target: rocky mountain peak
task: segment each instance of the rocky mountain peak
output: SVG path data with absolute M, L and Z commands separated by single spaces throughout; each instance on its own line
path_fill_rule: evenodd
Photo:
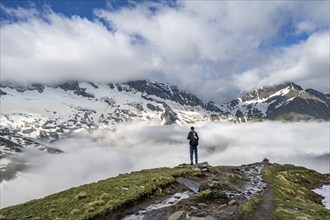
M 255 90 L 240 98 L 235 99 L 227 104 L 229 112 L 239 118 L 244 118 L 244 120 L 251 119 L 291 120 L 304 120 L 317 119 L 328 120 L 330 119 L 329 108 L 330 104 L 327 96 L 320 92 L 312 89 L 307 89 L 305 90 L 300 86 L 292 82 L 287 82 L 279 85 L 263 87 L 259 89 Z
M 44 91 L 45 87 L 46 86 L 40 83 L 21 84 L 19 83 L 7 81 L 1 81 L 0 84 L 0 88 L 7 88 L 14 89 L 18 92 L 31 91 L 35 90 L 41 93 Z M 0 94 L 3 95 L 5 94 Z M 3 91 L 2 93 L 4 93 Z
M 289 93 L 289 92 L 294 93 L 304 90 L 300 86 L 292 82 L 286 82 L 288 83 L 278 84 L 280 85 L 261 87 L 261 88 L 248 93 L 248 94 L 241 98 L 242 102 L 246 102 L 254 100 L 259 100 L 257 101 L 263 100 L 269 98 L 273 96 L 285 95 Z
M 165 100 L 170 100 L 175 101 L 181 104 L 182 105 L 188 105 L 192 106 L 203 105 L 203 102 L 200 100 L 195 96 L 184 91 L 180 91 L 177 87 L 172 85 L 161 83 L 153 82 L 149 80 L 139 80 L 137 81 L 132 81 L 125 83 L 128 85 L 132 88 L 136 89 L 138 91 L 148 95 L 154 95 Z

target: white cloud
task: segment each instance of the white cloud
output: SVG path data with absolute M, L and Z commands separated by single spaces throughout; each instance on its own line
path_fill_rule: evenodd
M 43 13 L 38 12 L 34 9 L 12 9 L 2 6 L 3 12 L 18 17 L 24 17 L 23 21 L 1 25 L 1 74 L 3 80 L 10 79 L 25 81 L 42 81 L 70 79 L 81 79 L 95 81 L 122 81 L 147 78 L 170 82 L 190 91 L 203 98 L 221 101 L 227 101 L 239 95 L 236 91 L 245 90 L 269 83 L 280 83 L 287 80 L 292 80 L 304 87 L 313 87 L 325 92 L 329 89 L 323 85 L 327 82 L 325 75 L 329 74 L 329 55 L 323 48 L 329 48 L 329 37 L 329 2 L 325 1 L 302 2 L 282 1 L 265 2 L 255 1 L 240 2 L 214 1 L 203 2 L 197 1 L 181 1 L 176 9 L 162 4 L 146 2 L 117 10 L 111 9 L 99 9 L 94 11 L 95 17 L 93 21 L 74 16 L 68 17 L 57 14 L 50 9 Z M 308 34 L 307 40 L 293 45 L 271 45 L 288 36 L 299 38 L 301 34 Z M 148 10 L 151 6 L 158 10 L 154 11 Z M 313 50 L 315 45 L 322 48 Z M 322 41 L 317 43 L 316 38 Z M 109 27 L 114 28 L 110 32 Z
M 292 81 L 308 88 L 316 88 L 329 93 L 329 86 L 330 82 L 329 75 L 329 60 L 330 56 L 329 34 L 328 32 L 316 33 L 312 35 L 305 41 L 287 48 L 283 48 L 281 53 L 272 57 L 265 63 L 254 69 L 247 71 L 242 74 L 233 75 L 233 79 L 238 87 L 248 90 L 254 89 L 261 86 L 279 84 L 277 83 Z
M 316 25 L 313 23 L 309 21 L 304 21 L 302 22 L 298 22 L 296 26 L 296 34 L 301 34 L 307 32 L 305 33 L 310 33 L 314 31 L 316 29 Z
M 17 9 L 7 7 L 0 3 L 0 10 L 1 10 L 6 14 L 11 15 L 9 16 L 15 17 L 21 19 L 25 19 L 32 18 L 39 15 L 39 11 L 34 8 L 30 8 L 30 10 L 25 10 L 27 9 L 20 7 L 15 8 Z M 33 4 L 31 4 L 31 7 L 33 7 Z
M 95 81 L 106 80 L 125 80 L 136 77 L 135 75 L 140 75 L 140 77 L 147 77 L 153 67 L 148 54 L 137 46 L 132 45 L 128 36 L 109 32 L 103 24 L 99 22 L 93 22 L 76 16 L 68 18 L 50 11 L 46 16 L 46 19 L 34 17 L 26 22 L 15 24 L 6 24 L 2 26 L 1 31 L 1 74 L 3 80 L 14 79 L 21 81 L 49 81 L 71 79 L 79 79 Z
M 52 146 L 62 149 L 65 153 L 57 155 L 45 155 L 36 151 L 26 156 L 27 162 L 33 167 L 27 172 L 22 173 L 15 179 L 1 184 L 1 207 L 41 197 L 64 189 L 110 177 L 123 173 L 147 168 L 164 167 L 173 167 L 183 163 L 189 163 L 189 149 L 186 137 L 189 130 L 188 126 L 173 125 L 169 126 L 162 126 L 154 124 L 138 123 L 134 124 L 120 125 L 113 130 L 99 130 L 92 134 L 84 132 L 74 133 L 72 137 L 53 144 Z M 194 125 L 200 137 L 199 154 L 199 162 L 207 161 L 212 165 L 239 165 L 257 162 L 263 160 L 266 156 L 272 162 L 302 165 L 324 173 L 329 172 L 329 160 L 322 160 L 316 157 L 329 153 L 329 123 L 289 123 L 265 122 L 261 123 L 234 124 L 230 123 L 202 123 Z

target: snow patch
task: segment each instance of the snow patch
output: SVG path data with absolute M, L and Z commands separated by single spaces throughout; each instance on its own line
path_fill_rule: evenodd
M 284 96 L 289 93 L 291 89 L 294 89 L 290 87 L 287 87 L 285 88 L 281 90 L 280 90 L 272 95 L 268 97 L 271 98 L 277 96 Z
M 322 204 L 324 205 L 326 209 L 330 209 L 330 185 L 323 185 L 322 187 L 314 190 L 313 191 L 318 194 L 324 197 L 323 201 L 322 199 Z

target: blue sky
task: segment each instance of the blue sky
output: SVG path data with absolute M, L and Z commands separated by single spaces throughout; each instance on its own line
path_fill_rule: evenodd
M 46 5 L 48 5 L 56 12 L 65 14 L 67 16 L 77 15 L 91 19 L 93 18 L 93 9 L 95 8 L 99 8 L 106 7 L 107 3 L 107 1 L 101 0 L 70 0 L 72 1 L 64 0 L 36 0 L 32 1 L 20 0 L 2 0 L 1 3 L 6 6 L 15 8 L 19 7 L 28 8 L 34 5 L 35 8 L 41 9 Z M 0 16 L 6 16 L 3 12 Z
M 35 81 L 48 82 L 72 79 L 95 81 L 124 81 L 138 79 L 150 79 L 174 84 L 205 99 L 217 101 L 225 101 L 258 87 L 292 81 L 306 88 L 314 88 L 329 94 L 329 1 L 171 1 L 104 1 L 98 0 L 56 1 L 12 1 L 2 0 L 0 8 L 1 14 L 1 80 L 12 80 L 26 83 Z
M 134 8 L 134 6 L 138 4 L 142 4 L 149 1 L 139 0 L 132 1 L 128 0 L 63 0 L 35 0 L 31 1 L 21 0 L 2 0 L 1 2 L 4 6 L 15 8 L 20 7 L 25 8 L 29 8 L 33 7 L 39 10 L 43 10 L 44 6 L 49 6 L 55 13 L 59 13 L 69 17 L 75 16 L 76 15 L 91 20 L 95 20 L 94 10 L 102 8 L 106 8 L 114 11 L 119 10 L 126 7 L 129 8 Z M 284 24 L 278 37 L 273 39 L 272 44 L 262 45 L 267 49 L 284 45 L 291 45 L 308 38 L 308 34 L 302 34 L 298 35 L 294 34 L 294 28 L 290 20 L 285 24 Z M 172 7 L 176 5 L 176 1 L 172 0 L 165 0 L 161 1 L 151 1 L 156 2 Z M 7 20 L 12 18 L 5 13 L 1 13 L 0 15 L 2 19 Z M 149 10 L 154 10 L 151 6 Z
M 142 4 L 149 1 L 139 0 L 105 0 L 32 0 L 28 1 L 24 0 L 1 0 L 1 3 L 6 6 L 16 8 L 18 7 L 29 8 L 32 6 L 41 10 L 46 5 L 50 6 L 54 12 L 61 13 L 65 15 L 70 17 L 74 15 L 78 15 L 78 16 L 87 18 L 93 20 L 94 18 L 93 9 L 106 8 L 113 10 L 118 10 L 122 8 L 128 7 L 132 7 L 137 4 Z M 170 6 L 175 6 L 177 1 L 169 0 L 164 0 L 162 1 L 152 1 L 164 4 Z M 1 18 L 9 18 L 5 13 L 1 13 Z

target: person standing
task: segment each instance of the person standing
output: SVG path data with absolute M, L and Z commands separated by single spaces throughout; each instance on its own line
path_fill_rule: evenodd
M 198 149 L 197 149 L 199 138 L 197 133 L 194 129 L 194 127 L 191 127 L 191 131 L 188 134 L 187 139 L 189 140 L 190 150 L 190 156 L 191 166 L 193 163 L 193 154 L 195 154 L 195 161 L 197 165 L 198 163 Z

